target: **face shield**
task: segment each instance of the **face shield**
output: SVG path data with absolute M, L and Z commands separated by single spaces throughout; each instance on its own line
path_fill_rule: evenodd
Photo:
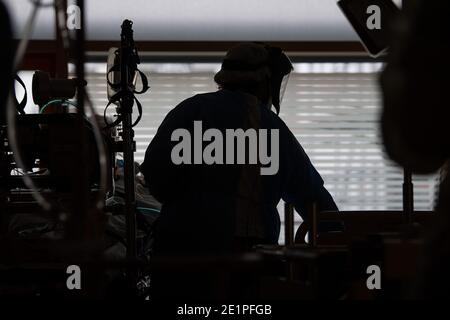
M 280 106 L 281 106 L 289 80 L 290 76 L 290 72 L 283 77 L 283 78 L 281 82 L 279 96 L 279 102 Z
M 272 105 L 275 107 L 277 114 L 280 112 L 280 105 L 284 97 L 291 71 L 293 70 L 293 66 L 289 58 L 278 48 L 269 47 L 269 53 L 271 53 L 271 58 L 270 67 L 272 76 L 271 80 L 272 100 Z

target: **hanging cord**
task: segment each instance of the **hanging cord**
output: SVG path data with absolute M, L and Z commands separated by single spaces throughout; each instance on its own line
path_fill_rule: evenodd
M 28 99 L 27 90 L 25 84 L 21 78 L 16 74 L 15 77 L 15 81 L 17 81 L 22 87 L 24 91 L 24 95 L 21 102 L 18 102 L 17 97 L 15 94 L 15 90 L 14 87 L 12 88 L 14 93 L 16 106 L 17 111 L 21 114 L 25 114 L 25 109 Z
M 141 79 L 142 85 L 142 89 L 140 90 L 133 89 L 132 93 L 132 97 L 136 104 L 138 111 L 138 116 L 132 125 L 133 128 L 139 123 L 142 117 L 143 110 L 140 102 L 135 95 L 140 94 L 147 92 L 150 87 L 148 84 L 148 78 L 137 66 L 140 62 L 137 50 L 134 46 L 134 39 L 131 44 L 132 48 L 131 63 L 130 61 L 129 67 L 133 76 L 137 73 Z M 106 126 L 105 128 L 110 128 L 114 127 L 118 125 L 122 122 L 123 118 L 123 114 L 119 113 L 115 121 L 111 123 L 108 123 L 107 118 L 107 111 L 109 107 L 113 104 L 118 103 L 123 99 L 127 97 L 130 93 L 126 91 L 121 90 L 121 83 L 114 83 L 110 81 L 110 75 L 112 72 L 116 72 L 120 71 L 120 64 L 116 63 L 107 72 L 106 79 L 107 83 L 113 90 L 117 91 L 109 100 L 104 110 L 104 119 Z M 114 52 L 117 57 L 119 53 L 119 49 Z
M 10 147 L 13 153 L 14 160 L 17 166 L 23 170 L 23 175 L 21 176 L 26 187 L 30 189 L 33 197 L 44 210 L 50 211 L 52 207 L 50 203 L 42 196 L 28 173 L 19 152 L 18 143 L 16 133 L 16 120 L 17 110 L 10 91 L 7 102 L 8 136 Z M 100 128 L 95 117 L 96 113 L 91 101 L 85 91 L 85 98 L 91 111 L 91 124 L 94 130 L 94 135 L 99 153 L 100 173 L 100 191 L 96 200 L 96 208 L 103 209 L 107 183 L 106 153 Z M 32 11 L 23 32 L 22 38 L 17 50 L 13 66 L 14 74 L 16 74 L 25 54 L 28 44 L 35 22 L 39 8 L 53 6 L 54 2 L 43 3 L 39 0 L 29 0 L 33 5 Z M 61 33 L 65 36 L 68 37 L 68 33 Z M 65 44 L 69 43 L 67 37 Z M 58 23 L 59 28 L 62 23 Z
M 73 102 L 68 100 L 60 99 L 54 99 L 56 100 L 52 100 L 45 104 L 39 111 L 40 114 L 44 113 L 44 112 L 47 108 L 48 107 L 55 104 L 59 103 L 64 106 L 72 106 L 76 108 L 77 108 L 77 105 Z
M 95 201 L 96 208 L 100 210 L 104 208 L 104 202 L 106 198 L 106 192 L 108 180 L 107 161 L 107 156 L 103 138 L 100 126 L 96 117 L 97 115 L 95 108 L 85 87 L 83 85 L 83 95 L 88 107 L 90 111 L 89 121 L 93 129 L 94 136 L 96 143 L 99 157 L 100 177 L 99 191 Z M 65 19 L 65 9 L 61 0 L 56 0 L 55 5 L 57 20 L 58 21 L 57 26 L 63 40 L 64 49 L 69 50 L 71 42 Z
M 50 203 L 42 196 L 28 173 L 24 164 L 23 160 L 20 155 L 16 133 L 16 121 L 17 111 L 15 102 L 12 96 L 12 91 L 10 90 L 7 101 L 7 129 L 9 145 L 13 154 L 13 157 L 17 167 L 21 168 L 23 171 L 22 179 L 26 187 L 30 189 L 33 197 L 40 206 L 46 211 L 50 211 L 52 207 Z M 27 48 L 30 36 L 31 36 L 39 8 L 43 6 L 49 6 L 49 4 L 41 4 L 41 1 L 37 0 L 32 0 L 33 8 L 23 32 L 15 57 L 13 67 L 13 74 L 16 75 L 21 64 Z
M 35 0 L 30 2 L 34 5 L 33 6 L 32 11 L 28 19 L 22 34 L 22 37 L 18 47 L 16 53 L 13 66 L 13 71 L 16 75 L 25 54 L 28 44 L 30 35 L 31 36 L 39 8 L 41 7 L 41 1 Z
M 95 205 L 97 209 L 103 209 L 106 196 L 107 183 L 108 179 L 107 164 L 107 156 L 101 129 L 96 118 L 97 114 L 94 106 L 85 87 L 83 87 L 84 93 L 83 95 L 90 111 L 90 115 L 88 119 L 93 129 L 94 137 L 98 152 L 99 158 L 100 176 L 99 191 L 95 201 Z M 63 42 L 64 47 L 66 50 L 70 49 L 70 45 L 71 43 L 64 17 L 64 6 L 62 5 L 62 1 L 56 0 L 55 3 L 57 12 L 56 13 L 58 21 L 57 26 L 59 29 Z M 65 101 L 70 104 L 71 102 Z M 45 105 L 41 110 L 44 109 Z
M 123 115 L 119 114 L 114 122 L 108 124 L 107 117 L 107 111 L 110 106 L 115 103 L 118 102 L 125 97 L 129 92 L 119 91 L 110 98 L 109 101 L 104 110 L 104 120 L 106 124 L 106 128 L 111 128 L 116 126 L 121 123 L 123 119 Z M 145 74 L 141 70 L 136 69 L 141 78 L 143 86 L 142 90 L 138 91 L 134 90 L 133 93 L 136 94 L 141 94 L 146 92 L 150 88 L 148 85 L 148 80 Z M 138 111 L 138 116 L 132 125 L 133 128 L 139 123 L 142 117 L 143 109 L 142 111 L 142 106 L 139 100 L 133 95 L 133 98 L 136 104 Z M 114 89 L 116 89 L 118 85 L 110 82 L 107 75 L 107 80 L 108 84 Z M 108 76 L 110 72 L 115 71 L 114 67 L 108 71 Z

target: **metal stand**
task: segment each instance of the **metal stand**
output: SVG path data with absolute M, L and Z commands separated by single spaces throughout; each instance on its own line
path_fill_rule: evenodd
M 284 209 L 285 217 L 284 215 L 285 225 L 285 245 L 286 247 L 293 246 L 294 244 L 294 209 L 293 205 L 289 203 L 285 203 L 284 205 Z
M 310 246 L 313 247 L 317 247 L 318 228 L 317 225 L 317 205 L 314 201 L 314 203 L 311 203 L 308 207 L 308 215 L 310 223 L 310 229 L 308 235 L 308 241 Z
M 125 21 L 122 27 L 120 57 L 120 79 L 121 91 L 125 94 L 121 100 L 118 112 L 123 115 L 122 124 L 122 132 L 124 163 L 124 183 L 125 199 L 126 221 L 127 251 L 127 259 L 137 259 L 136 230 L 136 220 L 135 211 L 136 207 L 135 198 L 135 181 L 134 158 L 135 147 L 134 136 L 134 131 L 132 128 L 132 113 L 134 101 L 134 94 L 132 86 L 132 79 L 129 79 L 130 71 L 130 67 L 133 51 L 132 39 L 124 32 Z
M 404 169 L 403 195 L 403 203 L 404 219 L 406 224 L 411 224 L 413 220 L 412 215 L 414 211 L 414 194 L 413 189 L 414 189 L 412 181 L 412 172 L 407 169 Z
M 124 180 L 126 223 L 127 251 L 127 258 L 132 259 L 137 258 L 136 233 L 136 220 L 135 211 L 136 207 L 135 196 L 135 180 L 134 159 L 135 143 L 133 139 L 134 135 L 134 131 L 131 127 L 131 113 L 124 116 L 122 137 L 124 144 Z
M 133 126 L 138 123 L 142 115 L 142 107 L 139 101 L 136 99 L 135 94 L 141 94 L 149 90 L 147 79 L 143 73 L 138 70 L 137 66 L 140 62 L 134 43 L 132 25 L 132 21 L 128 20 L 124 20 L 121 27 L 121 45 L 117 53 L 120 64 L 111 68 L 108 72 L 120 72 L 120 79 L 119 83 L 110 83 L 108 79 L 108 84 L 118 91 L 110 98 L 108 105 L 112 103 L 118 103 L 117 113 L 119 118 L 108 126 L 115 126 L 122 123 L 122 143 L 118 145 L 118 151 L 122 151 L 124 156 L 124 181 L 125 203 L 126 232 L 127 250 L 127 256 L 130 266 L 127 271 L 130 289 L 135 291 L 139 272 L 131 263 L 138 259 L 137 246 L 136 207 L 135 190 L 135 174 L 134 153 L 136 149 Z M 136 91 L 134 81 L 137 72 L 140 75 L 143 87 L 141 91 Z M 134 123 L 132 117 L 133 110 L 133 106 L 135 101 L 139 112 L 137 120 Z

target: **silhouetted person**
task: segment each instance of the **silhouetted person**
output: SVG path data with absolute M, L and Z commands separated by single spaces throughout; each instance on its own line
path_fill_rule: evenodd
M 335 203 L 323 185 L 323 181 L 294 135 L 278 115 L 283 94 L 292 65 L 281 49 L 252 43 L 238 45 L 228 52 L 219 71 L 214 78 L 219 87 L 218 91 L 194 96 L 182 102 L 166 116 L 147 150 L 141 169 L 151 192 L 162 204 L 161 216 L 155 231 L 155 255 L 234 252 L 249 249 L 256 244 L 277 244 L 280 230 L 280 219 L 276 207 L 281 199 L 294 204 L 297 211 L 305 220 L 307 204 L 317 203 L 319 210 L 337 210 Z M 186 164 L 176 165 L 172 162 L 171 153 L 178 141 L 171 141 L 171 134 L 178 128 L 187 129 L 194 138 L 194 121 L 202 121 L 203 132 L 211 128 L 218 129 L 225 138 L 227 129 L 268 129 L 267 145 L 272 157 L 276 151 L 271 141 L 270 129 L 279 129 L 279 160 L 278 171 L 272 175 L 261 175 L 261 164 Z M 246 145 L 247 157 L 250 147 Z M 277 113 L 270 110 L 273 105 Z
M 384 107 L 382 120 L 384 140 L 388 154 L 400 164 L 416 173 L 434 173 L 450 159 L 450 102 L 448 94 L 450 86 L 450 30 L 447 17 L 450 10 L 450 1 L 417 1 L 417 7 L 397 23 L 397 37 L 392 44 L 387 66 L 382 75 L 381 80 L 384 96 Z M 449 297 L 450 276 L 450 181 L 448 175 L 440 185 L 439 202 L 436 208 L 437 217 L 433 227 L 427 238 L 416 297 L 426 298 Z

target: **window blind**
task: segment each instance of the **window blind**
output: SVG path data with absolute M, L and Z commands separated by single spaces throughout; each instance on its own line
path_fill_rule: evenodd
M 403 171 L 385 156 L 380 135 L 379 122 L 381 107 L 380 92 L 377 81 L 382 64 L 378 63 L 299 63 L 292 74 L 283 101 L 280 116 L 293 132 L 324 179 L 326 187 L 333 196 L 340 210 L 402 210 L 402 193 Z M 136 161 L 143 161 L 145 151 L 165 115 L 181 101 L 195 94 L 218 90 L 212 76 L 220 69 L 220 64 L 202 63 L 143 63 L 142 68 L 149 78 L 151 88 L 146 94 L 139 97 L 144 109 L 143 119 L 135 129 L 137 146 Z M 101 113 L 107 103 L 105 74 L 106 65 L 102 63 L 93 63 L 86 66 L 87 71 L 88 91 L 95 106 Z M 437 175 L 414 177 L 414 201 L 416 210 L 433 210 L 438 179 Z M 284 242 L 283 229 L 280 236 L 280 243 Z M 280 202 L 279 210 L 283 221 L 282 205 Z M 300 222 L 300 218 L 296 217 L 296 228 Z

